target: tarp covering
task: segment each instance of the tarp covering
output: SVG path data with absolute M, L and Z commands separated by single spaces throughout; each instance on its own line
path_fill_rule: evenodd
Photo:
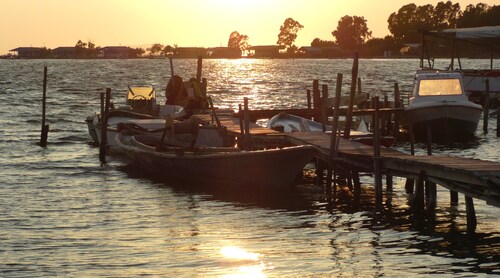
M 486 26 L 482 27 L 462 28 L 448 29 L 434 31 L 430 31 L 428 35 L 454 35 L 455 38 L 460 39 L 473 39 L 496 38 L 500 38 L 500 26 Z

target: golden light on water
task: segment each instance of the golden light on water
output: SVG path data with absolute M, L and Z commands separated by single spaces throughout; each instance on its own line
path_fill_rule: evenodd
M 266 277 L 263 271 L 274 268 L 270 265 L 266 265 L 260 258 L 261 254 L 250 252 L 239 247 L 233 246 L 226 246 L 220 249 L 220 253 L 224 258 L 231 261 L 231 265 L 236 266 L 236 267 L 232 269 L 232 273 L 221 276 L 225 278 L 234 277 Z
M 249 252 L 245 250 L 238 247 L 230 246 L 226 246 L 221 249 L 221 254 L 225 257 L 231 259 L 243 260 L 247 260 L 258 261 L 260 254 L 256 253 Z

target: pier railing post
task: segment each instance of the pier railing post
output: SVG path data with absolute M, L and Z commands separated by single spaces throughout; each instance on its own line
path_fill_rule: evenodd
M 349 103 L 346 116 L 346 121 L 344 131 L 344 138 L 349 138 L 350 136 L 350 132 L 352 124 L 353 107 L 356 91 L 356 87 L 358 72 L 358 60 L 359 56 L 357 52 L 354 55 L 352 70 L 352 74 L 351 87 L 350 94 Z
M 322 129 L 324 133 L 326 130 L 326 126 L 328 121 L 328 117 L 326 111 L 327 111 L 328 91 L 328 85 L 324 84 L 322 86 L 321 105 L 321 115 Z
M 198 82 L 201 82 L 202 68 L 202 57 L 200 56 L 198 56 L 197 65 L 196 80 L 197 78 Z
M 489 96 L 490 94 L 489 83 L 489 79 L 486 79 L 485 82 L 485 89 L 483 105 L 483 129 L 484 133 L 488 133 L 489 112 L 490 100 Z
M 250 150 L 252 147 L 251 143 L 250 126 L 250 116 L 248 103 L 248 99 L 246 96 L 244 99 L 244 134 L 245 148 L 246 150 Z
M 402 108 L 400 96 L 399 86 L 397 82 L 395 83 L 394 84 L 394 108 Z M 397 112 L 396 111 L 394 115 L 394 119 L 393 136 L 395 136 L 397 138 L 399 136 L 400 120 L 400 114 Z
M 337 75 L 336 87 L 334 103 L 333 114 L 332 125 L 332 129 L 330 145 L 330 157 L 336 157 L 337 155 L 337 145 L 338 137 L 337 139 L 338 132 L 339 112 L 341 91 L 343 75 L 339 72 Z
M 306 92 L 307 102 L 307 108 L 310 109 L 312 108 L 311 101 L 311 90 L 309 89 L 308 88 Z
M 320 105 L 321 101 L 321 97 L 319 87 L 319 81 L 317 80 L 313 80 L 313 92 L 312 90 L 313 96 L 313 102 L 314 116 L 314 120 L 316 121 L 320 121 L 321 115 L 320 109 L 321 109 Z

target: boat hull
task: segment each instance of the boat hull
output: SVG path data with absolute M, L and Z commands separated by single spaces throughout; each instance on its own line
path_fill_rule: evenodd
M 473 103 L 467 103 L 463 105 L 455 104 L 449 104 L 441 103 L 437 105 L 428 104 L 407 109 L 408 115 L 412 124 L 415 137 L 420 138 L 425 138 L 427 135 L 427 128 L 430 127 L 433 139 L 445 141 L 453 141 L 461 139 L 473 138 L 478 125 L 482 110 L 478 105 L 470 105 Z
M 206 185 L 235 187 L 246 186 L 264 188 L 283 188 L 292 185 L 298 174 L 302 172 L 304 166 L 314 157 L 315 151 L 312 146 L 299 146 L 277 149 L 250 151 L 239 151 L 235 150 L 227 151 L 227 148 L 221 148 L 219 152 L 216 148 L 204 154 L 183 151 L 159 152 L 153 148 L 136 141 L 133 136 L 118 134 L 116 138 L 117 145 L 121 148 L 121 152 L 125 154 L 135 165 L 139 165 L 142 169 L 153 173 L 157 176 L 167 177 L 172 179 L 186 181 L 197 184 Z

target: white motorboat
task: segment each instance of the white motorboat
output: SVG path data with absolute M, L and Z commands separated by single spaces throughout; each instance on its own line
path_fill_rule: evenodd
M 419 70 L 415 76 L 413 89 L 409 104 L 405 111 L 408 117 L 408 124 L 412 124 L 414 133 L 416 137 L 425 138 L 428 126 L 432 133 L 432 138 L 437 140 L 454 141 L 463 138 L 470 138 L 474 133 L 477 127 L 482 111 L 482 107 L 469 100 L 464 90 L 462 74 L 455 72 L 446 72 L 426 70 Z
M 479 99 L 484 98 L 484 94 L 488 89 L 490 99 L 493 101 L 500 95 L 500 69 L 494 65 L 495 57 L 495 53 L 498 49 L 500 42 L 500 26 L 481 26 L 483 27 L 461 28 L 457 28 L 427 31 L 428 30 L 421 30 L 423 38 L 423 44 L 422 49 L 426 50 L 433 45 L 433 42 L 427 38 L 436 38 L 440 41 L 439 45 L 443 44 L 443 39 L 451 43 L 449 50 L 451 60 L 446 70 L 455 70 L 461 72 L 463 76 L 463 84 L 464 90 L 470 99 L 479 102 Z M 489 67 L 483 68 L 478 68 L 467 64 L 467 62 L 461 60 L 459 54 L 465 48 L 472 48 L 477 50 L 481 54 L 483 54 L 483 58 L 489 58 Z M 420 67 L 434 69 L 434 58 L 429 56 L 429 51 L 422 51 Z M 488 81 L 488 88 L 487 90 L 486 81 Z M 425 65 L 424 60 L 429 62 Z M 455 63 L 455 58 L 458 63 Z
M 286 113 L 283 112 L 276 115 L 269 119 L 267 126 L 269 128 L 281 131 L 286 133 L 291 132 L 322 132 L 331 133 L 332 129 L 331 125 L 324 125 L 321 123 L 299 116 Z M 373 140 L 373 133 L 369 132 L 366 127 L 366 124 L 362 118 L 357 130 L 350 130 L 350 137 L 351 140 L 360 142 L 364 144 L 371 145 Z M 395 138 L 391 136 L 385 136 L 380 139 L 381 145 L 388 147 L 395 142 Z

